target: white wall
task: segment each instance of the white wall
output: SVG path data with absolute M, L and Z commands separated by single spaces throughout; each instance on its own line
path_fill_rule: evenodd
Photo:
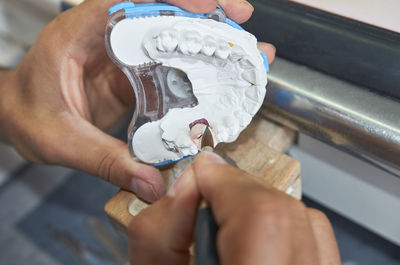
M 317 8 L 326 11 L 363 22 L 394 31 L 400 33 L 400 21 L 399 17 L 400 1 L 396 0 L 325 0 L 291 0 L 297 2 Z
M 289 154 L 300 161 L 302 169 L 303 192 L 308 196 L 335 211 L 400 246 L 400 178 L 379 169 L 350 155 L 309 137 L 304 135 L 300 135 L 298 145 L 291 147 Z

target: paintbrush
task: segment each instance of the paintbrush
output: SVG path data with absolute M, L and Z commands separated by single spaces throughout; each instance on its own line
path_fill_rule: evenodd
M 216 237 L 218 230 L 218 226 L 215 221 L 213 214 L 210 207 L 203 201 L 201 205 L 196 219 L 195 234 L 195 265 L 218 265 L 219 263 L 218 255 L 216 245 Z M 214 142 L 212 134 L 208 126 L 207 126 L 203 134 L 201 143 L 202 151 L 214 152 Z

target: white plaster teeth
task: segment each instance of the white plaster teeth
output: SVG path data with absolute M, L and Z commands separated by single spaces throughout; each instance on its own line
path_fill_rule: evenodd
M 232 50 L 231 48 L 231 53 L 229 58 L 234 62 L 238 61 L 238 60 L 242 59 L 245 54 L 245 52 L 242 48 L 237 45 L 233 45 Z
M 216 41 L 213 37 L 209 36 L 205 36 L 203 39 L 203 46 L 201 50 L 202 53 L 207 56 L 212 56 L 216 50 L 217 46 L 217 42 Z
M 248 69 L 250 70 L 246 70 L 242 72 L 241 77 L 245 80 L 249 82 L 250 84 L 255 85 L 256 83 L 256 75 L 255 71 L 251 69 L 252 70 Z
M 183 36 L 180 41 L 179 45 L 179 49 L 183 54 L 188 55 L 194 55 L 198 54 L 201 50 L 203 46 L 202 43 L 203 45 L 202 39 L 198 32 L 194 31 L 190 31 L 183 34 L 182 33 Z
M 253 116 L 255 115 L 255 114 L 258 110 L 260 106 L 259 105 L 257 102 L 252 100 L 247 99 L 245 100 L 244 101 L 242 106 L 246 111 L 246 112 Z
M 242 127 L 246 127 L 251 121 L 252 117 L 251 115 L 242 111 L 237 110 L 237 111 L 234 112 L 234 115 L 239 122 L 242 126 Z
M 142 160 L 146 162 L 161 161 L 168 159 L 174 160 L 189 154 L 193 155 L 198 151 L 191 138 L 189 124 L 196 120 L 204 118 L 208 121 L 216 136 L 216 143 L 234 141 L 242 130 L 246 128 L 262 104 L 265 94 L 266 76 L 265 69 L 256 45 L 256 39 L 246 32 L 237 30 L 227 25 L 211 20 L 184 20 L 160 26 L 157 30 L 151 31 L 147 37 L 142 39 L 142 44 L 150 59 L 165 66 L 176 68 L 186 73 L 199 104 L 192 107 L 170 109 L 166 115 L 159 121 L 143 125 L 136 133 L 151 134 L 155 136 L 148 141 L 161 150 L 158 154 L 149 154 L 149 160 Z M 147 149 L 144 144 L 143 138 L 138 137 L 136 142 L 145 153 Z M 173 88 L 175 79 L 171 77 L 168 86 Z
M 260 97 L 258 87 L 256 86 L 251 86 L 246 89 L 245 88 L 245 93 L 246 97 L 257 102 Z
M 223 119 L 223 123 L 225 127 L 230 129 L 226 130 L 229 137 L 231 137 L 237 134 L 240 129 L 240 126 L 238 120 L 232 116 L 227 116 Z
M 254 68 L 254 65 L 249 58 L 243 58 L 239 60 L 239 64 L 240 68 L 245 69 L 250 69 Z
M 157 44 L 157 48 L 159 51 L 166 52 L 173 52 L 176 48 L 178 44 L 179 40 L 179 34 L 177 30 L 170 28 L 169 29 L 165 29 L 157 36 L 156 40 Z
M 220 100 L 221 105 L 227 107 L 232 107 L 230 106 L 234 105 L 238 104 L 237 100 L 238 101 L 236 96 L 232 95 L 225 95 L 221 97 Z
M 217 48 L 215 52 L 215 56 L 220 59 L 227 59 L 231 52 L 231 47 L 228 42 L 227 42 L 223 40 L 219 40 L 218 43 Z

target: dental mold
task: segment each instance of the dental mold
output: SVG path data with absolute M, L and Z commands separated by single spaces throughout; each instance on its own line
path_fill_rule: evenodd
M 131 153 L 144 162 L 160 166 L 198 153 L 199 147 L 190 126 L 193 122 L 201 120 L 209 125 L 215 138 L 215 143 L 235 141 L 242 130 L 246 128 L 262 104 L 265 96 L 267 80 L 266 57 L 257 50 L 257 41 L 255 37 L 224 17 L 222 11 L 218 10 L 210 14 L 195 14 L 164 4 L 139 4 L 134 6 L 130 5 L 113 14 L 107 27 L 106 44 L 110 56 L 129 78 L 136 94 L 138 104 L 129 131 L 129 145 Z M 153 110 L 153 104 L 160 106 Z M 146 7 L 156 7 L 146 11 Z M 201 137 L 197 131 L 195 137 Z M 147 80 L 154 82 L 152 86 Z M 214 20 L 215 16 L 219 21 Z

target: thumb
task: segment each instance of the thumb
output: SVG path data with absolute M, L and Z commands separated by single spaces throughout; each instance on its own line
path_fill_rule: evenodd
M 82 121 L 81 124 L 72 126 L 76 132 L 68 132 L 64 140 L 65 143 L 63 153 L 66 157 L 59 160 L 66 161 L 66 166 L 72 167 L 86 172 L 99 177 L 109 182 L 114 185 L 133 192 L 141 198 L 147 201 L 152 202 L 164 195 L 165 191 L 165 186 L 160 171 L 152 166 L 146 165 L 135 161 L 130 155 L 127 145 L 123 142 L 103 132 L 86 121 Z
M 87 0 L 78 6 L 66 12 L 68 16 L 73 15 L 76 21 L 75 25 L 78 27 L 72 32 L 76 32 L 83 28 L 83 32 L 95 33 L 95 34 L 103 37 L 106 24 L 109 18 L 107 14 L 109 9 L 116 4 L 126 1 L 127 0 Z M 217 0 L 204 0 L 200 1 L 196 0 L 166 0 L 162 1 L 174 5 L 189 11 L 194 12 L 207 13 L 213 10 L 217 7 Z M 135 1 L 135 3 L 145 3 L 158 2 L 153 0 L 143 0 L 139 1 Z
M 198 191 L 193 171 L 189 165 L 175 183 L 169 193 L 151 206 L 143 210 L 133 219 L 128 228 L 131 259 L 131 264 L 142 265 L 154 264 L 173 265 L 185 265 L 189 264 L 190 258 L 189 248 L 193 240 L 194 229 L 197 210 L 200 199 L 200 195 Z
M 170 4 L 178 6 L 183 9 L 193 12 L 203 13 L 207 13 L 217 8 L 217 0 L 204 0 L 200 1 L 196 0 L 188 0 L 184 1 L 178 0 L 164 0 L 164 2 L 166 2 Z

